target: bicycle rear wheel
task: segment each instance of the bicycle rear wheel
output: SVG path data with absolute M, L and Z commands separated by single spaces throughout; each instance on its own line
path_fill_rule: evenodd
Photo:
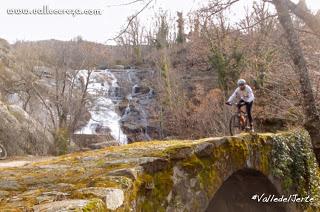
M 232 116 L 229 123 L 229 127 L 230 135 L 233 136 L 237 134 L 240 134 L 242 130 L 241 127 L 242 129 L 240 122 L 239 116 L 240 115 L 236 114 Z
M 7 158 L 7 152 L 3 145 L 0 144 L 0 160 L 3 160 Z

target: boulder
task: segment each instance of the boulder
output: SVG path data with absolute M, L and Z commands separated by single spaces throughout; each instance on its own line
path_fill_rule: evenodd
M 7 149 L 8 155 L 47 155 L 53 152 L 54 144 L 53 136 L 49 133 L 36 121 L 26 113 L 23 109 L 18 106 L 12 105 L 8 106 L 0 102 L 0 141 L 5 147 Z
M 123 205 L 124 201 L 124 193 L 121 189 L 109 188 L 93 187 L 89 187 L 91 188 L 86 188 L 78 190 L 79 194 L 83 196 L 93 196 L 101 199 L 105 202 L 107 209 L 111 210 L 115 210 Z
M 109 141 L 97 143 L 90 144 L 89 147 L 91 149 L 101 149 L 112 146 L 119 146 L 119 142 L 115 140 L 111 141 Z
M 125 66 L 123 65 L 115 65 L 111 66 L 111 69 L 125 69 Z
M 57 201 L 49 203 L 47 203 L 39 205 L 33 207 L 33 211 L 36 212 L 55 212 L 76 211 L 105 211 L 106 209 L 104 203 L 99 199 L 93 199 L 91 200 L 69 200 Z

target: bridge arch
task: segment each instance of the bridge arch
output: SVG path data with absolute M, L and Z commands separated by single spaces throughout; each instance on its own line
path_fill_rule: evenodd
M 289 211 L 288 206 L 282 203 L 264 203 L 251 199 L 255 195 L 262 195 L 262 194 L 279 196 L 276 186 L 262 173 L 256 170 L 252 169 L 244 168 L 246 169 L 241 169 L 232 174 L 226 181 L 224 181 L 213 197 L 210 201 L 205 211 L 206 212 L 214 212 L 218 211 L 233 212 L 247 212 L 251 211 L 272 212 L 284 212 Z
M 144 198 L 153 192 L 141 192 L 143 198 L 141 198 L 142 208 L 146 205 L 155 208 L 163 207 L 167 212 L 188 211 L 202 212 L 209 211 L 217 212 L 222 211 L 230 212 L 253 211 L 291 211 L 289 212 L 301 211 L 297 204 L 291 203 L 275 204 L 277 203 L 258 203 L 250 198 L 255 194 L 275 195 L 276 197 L 280 197 L 285 194 L 298 194 L 295 186 L 296 180 L 292 178 L 288 180 L 294 184 L 289 188 L 285 181 L 292 177 L 290 173 L 296 171 L 287 166 L 288 172 L 284 178 L 276 174 L 278 171 L 283 172 L 282 167 L 286 162 L 288 157 L 292 157 L 294 161 L 296 157 L 288 154 L 282 159 L 276 158 L 281 154 L 285 154 L 281 148 L 286 142 L 295 142 L 293 147 L 291 143 L 288 148 L 296 148 L 304 142 L 300 137 L 291 137 L 288 140 L 276 138 L 269 134 L 263 136 L 249 135 L 244 135 L 237 137 L 233 137 L 206 139 L 201 140 L 201 143 L 196 143 L 190 146 L 186 145 L 181 145 L 175 148 L 170 148 L 168 152 L 168 158 L 170 158 L 169 166 L 163 171 L 158 172 L 154 175 L 148 176 L 146 184 L 153 185 L 151 191 L 155 191 L 152 198 Z M 317 173 L 316 168 L 312 168 L 313 171 L 308 173 Z M 158 201 L 159 193 L 162 197 L 163 201 Z M 237 192 L 233 197 L 232 188 Z M 166 171 L 166 176 L 171 176 L 168 178 L 162 177 Z M 229 203 L 223 200 L 227 200 L 228 195 L 230 198 Z M 229 210 L 224 207 L 230 206 Z M 278 162 L 274 163 L 275 158 Z M 161 164 L 160 169 L 164 168 Z M 242 211 L 240 206 L 242 204 Z

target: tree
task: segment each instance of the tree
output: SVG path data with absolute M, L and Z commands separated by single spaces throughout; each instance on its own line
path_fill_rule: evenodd
M 107 57 L 107 52 L 105 46 L 85 41 L 78 39 L 66 42 L 53 40 L 36 42 L 21 42 L 14 45 L 17 64 L 17 72 L 20 74 L 11 82 L 12 86 L 6 86 L 13 94 L 18 94 L 23 101 L 23 108 L 38 119 L 55 136 L 59 152 L 64 153 L 70 135 L 80 127 L 80 122 L 85 120 L 86 114 L 86 103 L 90 100 L 87 95 L 87 91 L 90 80 L 90 76 L 94 68 L 102 64 Z M 88 69 L 88 75 L 83 79 L 79 79 L 79 69 Z
M 119 44 L 123 47 L 124 47 L 126 54 L 126 58 L 130 60 L 130 62 L 139 65 L 142 63 L 142 50 L 141 48 L 144 42 L 145 34 L 145 32 L 144 27 L 142 27 L 138 18 L 139 17 L 129 17 L 128 20 L 131 20 L 128 26 L 126 31 L 117 39 L 118 44 Z
M 316 102 L 313 93 L 312 87 L 310 81 L 309 74 L 306 61 L 301 47 L 299 41 L 298 35 L 294 29 L 293 23 L 289 11 L 288 1 L 284 0 L 274 0 L 272 1 L 276 8 L 278 15 L 279 21 L 283 28 L 285 32 L 289 47 L 289 49 L 293 62 L 295 66 L 295 70 L 300 80 L 300 91 L 302 95 L 303 99 L 303 103 L 306 120 L 305 124 L 306 128 L 309 132 L 313 142 L 314 148 L 320 148 L 320 134 L 319 130 L 320 122 L 320 118 L 316 106 Z
M 156 40 L 156 46 L 158 49 L 162 49 L 167 47 L 169 43 L 168 44 L 169 27 L 167 19 L 167 14 L 163 12 L 162 11 L 159 15 L 158 22 L 158 30 L 157 32 L 155 42 Z
M 299 4 L 296 4 L 294 3 L 290 0 L 285 0 L 285 2 L 291 11 L 297 16 L 304 21 L 317 36 L 320 37 L 320 18 L 310 12 L 306 6 L 305 0 L 300 0 Z
M 186 38 L 184 26 L 184 22 L 183 13 L 181 12 L 177 12 L 178 19 L 177 22 L 178 33 L 177 35 L 176 42 L 182 44 L 180 43 L 184 43 L 186 42 Z
M 244 28 L 238 28 L 229 25 L 227 26 L 216 26 L 213 17 L 218 17 L 221 13 L 240 0 L 210 0 L 208 6 L 199 10 L 199 13 L 203 19 L 201 29 L 201 35 L 205 35 L 211 42 L 206 43 L 211 47 L 218 47 L 218 48 L 222 54 L 217 57 L 213 57 L 214 61 L 222 62 L 219 64 L 224 64 L 225 57 L 221 57 L 225 51 L 226 42 L 216 42 L 217 40 L 212 39 L 212 33 L 209 31 L 216 28 L 221 32 L 217 35 L 218 39 L 222 39 L 234 31 L 239 32 L 239 39 L 251 39 L 250 32 L 254 37 L 257 31 L 261 30 L 261 35 L 276 28 L 274 22 L 270 21 L 270 26 L 264 24 L 268 24 L 265 20 L 277 15 L 280 23 L 284 30 L 288 44 L 289 53 L 293 62 L 295 72 L 299 80 L 299 88 L 297 94 L 300 94 L 302 100 L 304 117 L 305 117 L 305 126 L 312 138 L 314 147 L 320 149 L 320 131 L 318 130 L 320 126 L 320 120 L 319 113 L 316 106 L 316 100 L 314 96 L 313 90 L 309 75 L 306 59 L 300 43 L 298 35 L 292 20 L 290 12 L 294 14 L 304 21 L 309 28 L 319 37 L 320 33 L 320 20 L 318 16 L 312 14 L 307 8 L 304 0 L 301 0 L 298 5 L 289 0 L 263 0 L 263 2 L 268 2 L 273 3 L 276 7 L 277 14 L 265 16 L 260 8 L 256 8 L 261 16 L 257 21 L 253 19 L 253 23 L 246 24 Z M 262 45 L 258 43 L 256 49 L 259 54 L 256 63 L 258 68 L 261 69 L 261 77 L 265 73 L 264 68 L 259 68 L 259 66 L 263 66 L 264 58 L 269 58 L 272 52 L 263 50 L 260 53 L 259 46 Z M 157 35 L 157 41 L 161 41 L 161 35 L 163 31 L 160 30 Z M 286 85 L 286 82 L 280 82 L 281 85 Z M 158 46 L 163 49 L 163 44 Z M 286 57 L 284 52 L 281 57 Z M 224 78 L 223 72 L 220 78 Z M 275 44 L 281 46 L 277 43 Z

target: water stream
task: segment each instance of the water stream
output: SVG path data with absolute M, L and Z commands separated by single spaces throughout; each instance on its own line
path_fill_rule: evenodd
M 90 119 L 86 126 L 75 133 L 78 134 L 97 134 L 110 133 L 111 136 L 121 144 L 127 144 L 127 136 L 123 132 L 120 125 L 121 116 L 116 112 L 117 94 L 119 87 L 116 77 L 108 70 L 99 70 L 91 73 L 88 88 L 88 93 L 92 99 L 88 105 L 88 109 L 91 115 Z M 78 75 L 83 81 L 84 85 L 90 71 L 86 70 L 80 70 Z
M 146 140 L 150 140 L 151 138 L 148 133 L 150 111 L 152 111 L 151 103 L 154 103 L 154 93 L 153 89 L 143 84 L 143 80 L 151 72 L 132 69 L 127 70 L 98 70 L 91 73 L 87 92 L 90 99 L 87 109 L 91 115 L 89 122 L 83 128 L 76 132 L 76 134 L 96 135 L 110 135 L 121 144 L 126 144 L 129 142 Z M 78 74 L 79 81 L 83 84 L 86 84 L 86 80 L 90 71 L 86 70 L 81 70 Z

